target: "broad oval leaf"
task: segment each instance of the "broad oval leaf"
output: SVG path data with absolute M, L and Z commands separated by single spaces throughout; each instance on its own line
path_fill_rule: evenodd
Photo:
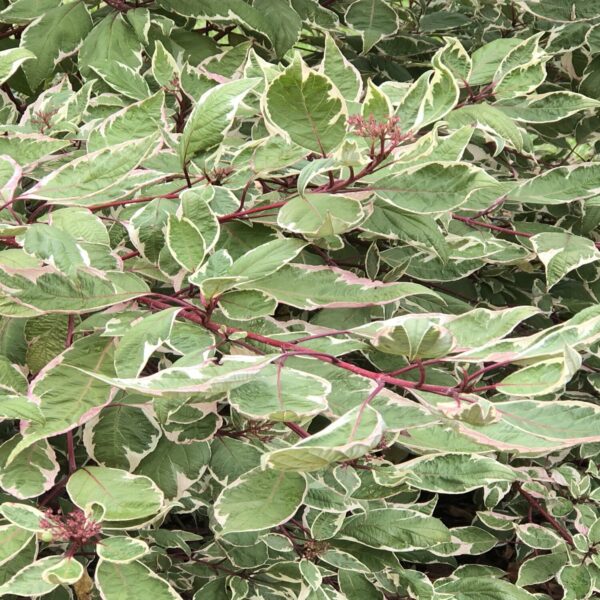
M 263 455 L 263 465 L 285 471 L 313 471 L 322 469 L 336 462 L 356 459 L 366 454 L 380 442 L 384 431 L 384 422 L 380 414 L 370 406 L 360 406 L 351 410 L 317 433 L 306 438 L 290 447 L 272 451 Z
M 100 509 L 101 518 L 105 521 L 130 521 L 154 515 L 161 509 L 164 498 L 163 494 L 147 476 L 133 475 L 123 470 L 104 467 L 90 467 L 81 468 L 71 476 L 67 483 L 67 491 L 72 501 L 83 510 Z
M 292 64 L 278 77 L 272 81 L 268 88 L 264 99 L 266 114 L 275 132 L 305 148 L 325 155 L 339 146 L 344 138 L 347 115 L 345 101 L 329 78 L 311 70 L 300 58 L 296 58 Z
M 280 525 L 292 517 L 303 502 L 307 484 L 303 474 L 283 472 L 267 469 L 256 468 L 229 484 L 221 493 L 215 502 L 214 509 L 214 516 L 221 529 L 222 534 L 249 531 L 259 531 Z
M 427 548 L 438 543 L 451 541 L 450 532 L 440 520 L 412 510 L 404 509 L 383 508 L 352 516 L 345 521 L 340 533 L 342 538 L 354 541 L 376 549 L 384 549 L 390 551 L 404 551 Z
M 100 560 L 95 573 L 95 582 L 103 600 L 125 600 L 125 598 L 133 600 L 146 600 L 151 597 L 157 600 L 182 600 L 182 598 L 168 582 L 142 563 L 137 561 L 129 562 L 124 564 Z

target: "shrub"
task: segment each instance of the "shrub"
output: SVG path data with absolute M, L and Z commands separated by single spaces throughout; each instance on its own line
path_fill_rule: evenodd
M 478 600 L 585 599 L 600 591 L 600 404 L 600 270 L 600 163 L 596 162 L 600 78 L 600 20 L 597 1 L 255 0 L 14 0 L 0 11 L 0 189 L 0 596 L 119 600 L 124 599 Z

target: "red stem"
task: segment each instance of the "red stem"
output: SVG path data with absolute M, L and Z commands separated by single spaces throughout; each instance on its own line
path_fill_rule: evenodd
M 69 474 L 71 474 L 77 470 L 77 465 L 75 456 L 74 445 L 73 430 L 71 430 L 66 433 L 67 450 L 69 469 Z M 65 348 L 69 348 L 73 344 L 74 326 L 74 315 L 68 315 L 67 329 L 67 333 L 65 341 Z
M 346 330 L 338 330 L 334 331 L 302 337 L 292 341 L 293 344 L 297 344 L 303 342 L 309 341 L 326 337 L 331 337 L 345 334 L 349 334 L 350 332 Z
M 286 426 L 300 437 L 302 438 L 306 438 L 310 436 L 310 434 L 300 426 L 293 422 L 286 421 L 284 423 Z
M 464 217 L 453 213 L 452 218 L 458 220 L 467 224 L 473 227 L 485 228 L 501 233 L 529 238 L 533 237 L 533 234 L 507 228 L 497 226 L 473 219 L 468 217 Z
M 418 389 L 440 395 L 452 397 L 456 390 L 455 386 L 447 386 L 424 384 L 420 388 L 416 382 L 401 379 L 385 374 L 375 372 L 341 360 L 333 356 L 318 352 L 309 348 L 298 346 L 292 342 L 287 342 L 271 338 L 252 332 L 230 327 L 223 326 L 206 319 L 205 315 L 198 314 L 199 309 L 195 307 L 196 311 L 192 312 L 185 310 L 178 314 L 182 317 L 197 323 L 219 335 L 228 336 L 238 333 L 243 333 L 246 339 L 280 349 L 288 353 L 303 354 L 334 365 L 345 370 L 364 377 L 406 389 Z M 164 309 L 172 307 L 164 302 L 152 300 L 146 296 L 136 299 L 139 301 L 157 309 Z
M 427 360 L 415 362 L 405 366 L 401 368 L 388 373 L 388 375 L 393 376 L 401 374 L 415 369 L 420 369 L 424 367 L 445 362 L 445 359 L 427 359 Z
M 236 212 L 238 213 L 243 210 L 244 207 L 247 194 L 254 180 L 253 178 L 250 178 L 246 183 L 243 189 L 241 194 L 239 206 L 237 211 Z
M 555 519 L 539 501 L 525 490 L 523 490 L 521 484 L 516 484 L 516 488 L 521 496 L 529 503 L 532 508 L 537 510 L 550 525 L 566 540 L 569 545 L 574 546 L 573 538 L 567 529 Z
M 374 389 L 370 393 L 367 397 L 361 404 L 358 413 L 357 418 L 354 424 L 350 435 L 348 440 L 352 441 L 362 419 L 362 417 L 366 408 L 375 397 L 384 389 L 385 385 L 384 381 L 379 381 Z
M 256 207 L 232 213 L 218 217 L 218 221 L 222 223 L 236 219 L 244 216 L 279 208 L 285 205 L 287 201 L 282 201 L 270 204 Z
M 74 473 L 77 469 L 77 465 L 75 455 L 74 447 L 73 430 L 71 430 L 66 433 L 67 447 L 68 460 L 69 468 L 69 474 Z
M 477 228 L 477 227 L 490 229 L 499 233 L 529 238 L 533 237 L 534 234 L 502 227 L 501 227 L 473 219 L 468 217 L 464 217 L 453 213 L 452 218 L 463 222 L 472 227 Z M 595 242 L 595 247 L 600 248 L 600 242 Z

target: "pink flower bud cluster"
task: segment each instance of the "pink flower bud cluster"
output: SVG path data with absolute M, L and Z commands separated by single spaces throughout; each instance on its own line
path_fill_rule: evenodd
M 354 134 L 362 137 L 374 139 L 388 139 L 394 142 L 400 141 L 403 137 L 399 125 L 399 117 L 394 116 L 390 117 L 385 121 L 377 121 L 372 114 L 368 118 L 358 115 L 351 115 L 347 121 Z
M 54 540 L 72 543 L 74 547 L 79 548 L 90 543 L 96 543 L 101 533 L 101 526 L 96 522 L 87 518 L 83 511 L 76 509 L 65 515 L 59 513 L 55 513 L 50 509 L 45 510 L 45 518 L 40 521 L 41 527 L 51 533 Z

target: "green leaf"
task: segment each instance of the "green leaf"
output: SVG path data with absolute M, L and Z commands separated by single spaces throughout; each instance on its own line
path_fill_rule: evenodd
M 274 132 L 307 149 L 325 155 L 338 147 L 344 139 L 347 113 L 344 98 L 329 78 L 310 69 L 300 58 L 296 57 L 294 61 L 285 71 L 271 82 L 267 90 L 264 103 L 268 124 Z
M 8 156 L 14 160 L 23 167 L 32 165 L 45 156 L 50 155 L 70 145 L 68 140 L 62 140 L 34 133 L 27 133 L 16 132 L 0 137 L 0 154 Z
M 8 465 L 8 459 L 15 447 L 21 439 L 21 435 L 17 435 L 0 445 L 0 488 L 16 498 L 21 499 L 36 497 L 49 490 L 54 484 L 59 471 L 59 467 L 53 447 L 45 440 L 33 444 L 20 454 Z
M 241 291 L 233 291 L 224 293 L 219 299 L 219 307 L 228 318 L 241 321 L 253 320 L 259 317 L 271 315 L 275 312 L 277 305 L 276 300 L 267 294 L 254 290 L 243 290 Z
M 10 594 L 28 597 L 48 594 L 59 585 L 59 581 L 48 581 L 44 576 L 49 573 L 60 564 L 63 559 L 59 556 L 47 556 L 28 565 L 16 574 L 0 587 L 0 596 Z
M 412 245 L 432 250 L 444 261 L 448 260 L 449 249 L 446 241 L 439 227 L 433 218 L 426 215 L 419 215 L 407 212 L 383 200 L 376 200 L 372 214 L 360 225 L 360 229 L 386 239 L 399 240 Z
M 353 332 L 362 337 L 366 337 L 373 346 L 382 352 L 397 355 L 405 356 L 412 363 L 415 359 L 432 358 L 438 358 L 450 353 L 454 345 L 454 339 L 450 332 L 427 316 L 422 317 L 407 315 L 380 322 L 373 323 L 354 329 Z
M 553 579 L 563 566 L 568 563 L 569 560 L 567 552 L 558 551 L 547 554 L 533 557 L 522 563 L 518 574 L 517 585 L 521 587 L 540 584 Z
M 113 467 L 133 471 L 142 459 L 155 448 L 161 435 L 161 431 L 154 418 L 143 409 L 123 404 L 111 406 L 101 411 L 99 415 L 87 422 L 84 431 L 83 440 L 86 450 L 91 458 L 101 466 Z
M 222 534 L 249 531 L 259 531 L 280 525 L 292 517 L 302 503 L 306 492 L 306 480 L 302 474 L 282 472 L 257 468 L 250 471 L 237 480 L 230 483 L 221 493 L 215 501 L 214 510 L 215 519 L 222 529 Z
M 22 172 L 19 166 L 14 160 L 7 156 L 5 157 L 0 157 L 0 199 L 2 199 L 3 203 L 10 203 L 14 196 L 16 188 L 20 181 L 22 174 Z
M 532 523 L 527 523 L 516 527 L 516 533 L 518 538 L 525 544 L 532 548 L 544 550 L 550 550 L 564 545 L 564 541 L 553 529 Z
M 239 412 L 248 418 L 257 420 L 266 419 L 273 421 L 298 421 L 304 418 L 316 415 L 327 409 L 327 396 L 331 389 L 330 384 L 323 378 L 286 367 L 268 365 L 259 378 L 235 388 L 228 393 L 229 403 Z
M 297 264 L 290 264 L 283 267 L 273 274 L 250 284 L 244 284 L 248 287 L 266 292 L 280 302 L 303 309 L 312 310 L 320 307 L 347 308 L 385 304 L 407 297 L 419 294 L 436 295 L 422 285 L 408 283 L 393 283 L 389 284 L 358 277 L 354 273 L 337 268 L 324 266 L 313 266 Z
M 340 532 L 342 539 L 351 540 L 372 548 L 396 552 L 427 548 L 438 543 L 450 541 L 450 532 L 440 520 L 408 509 L 381 508 L 347 518 Z
M 54 584 L 54 583 L 70 585 L 76 583 L 81 577 L 83 573 L 83 565 L 75 559 L 71 557 L 67 557 L 62 559 L 59 563 L 42 572 L 42 578 L 49 583 Z
M 93 65 L 92 68 L 100 77 L 103 81 L 116 91 L 133 100 L 142 100 L 148 98 L 151 94 L 150 89 L 145 79 L 138 73 L 136 69 L 117 60 L 99 65 Z
M 505 111 L 500 110 L 494 106 L 486 104 L 478 104 L 470 106 L 464 106 L 453 111 L 448 115 L 447 120 L 450 127 L 454 129 L 458 129 L 465 126 L 477 127 L 486 134 L 490 136 L 497 148 L 496 152 L 499 153 L 505 145 L 522 152 L 524 145 L 524 139 L 522 133 L 510 117 L 505 114 Z
M 221 84 L 205 92 L 197 102 L 187 121 L 179 143 L 179 156 L 182 164 L 186 164 L 188 160 L 197 154 L 213 149 L 220 144 L 231 127 L 237 110 L 247 93 L 257 85 L 258 79 L 252 78 Z
M 497 386 L 498 390 L 511 396 L 540 396 L 562 390 L 581 366 L 581 356 L 569 347 L 565 347 L 562 354 L 550 359 L 538 362 L 523 368 L 503 379 Z
M 365 217 L 365 213 L 361 204 L 360 200 L 348 195 L 309 193 L 304 196 L 300 196 L 289 201 L 280 209 L 277 220 L 279 225 L 283 228 L 294 233 L 299 233 L 308 237 L 321 238 L 340 234 L 351 230 L 359 224 Z
M 401 100 L 396 113 L 399 118 L 403 131 L 410 131 L 414 132 L 442 118 L 456 106 L 459 96 L 459 89 L 456 79 L 448 67 L 441 62 L 442 48 L 435 57 L 433 62 L 434 70 L 425 72 L 415 81 L 404 95 Z
M 0 265 L 0 291 L 5 294 L 9 288 L 12 300 L 30 309 L 25 316 L 48 313 L 74 313 L 87 312 L 109 306 L 141 296 L 146 295 L 149 291 L 143 280 L 132 274 L 113 271 L 105 273 L 101 277 L 80 271 L 70 278 L 53 272 L 44 272 L 34 280 L 21 276 L 9 276 Z M 0 314 L 4 314 L 0 304 Z
M 478 600 L 484 597 L 490 600 L 534 600 L 535 596 L 518 587 L 506 581 L 500 579 L 485 577 L 460 577 L 446 582 L 436 588 L 437 592 L 448 594 L 455 600 Z
M 513 469 L 498 462 L 491 458 L 476 455 L 447 453 L 422 456 L 405 462 L 395 466 L 393 470 L 385 475 L 392 474 L 392 480 L 396 485 L 401 482 L 405 483 L 414 488 L 438 493 L 461 494 L 499 482 L 513 482 L 517 477 Z
M 5 564 L 25 548 L 33 536 L 33 532 L 21 528 L 12 524 L 0 525 L 0 566 Z
M 2 22 L 26 24 L 36 19 L 41 13 L 60 5 L 60 0 L 16 0 L 0 12 L 0 19 Z
M 109 235 L 105 226 L 101 219 L 89 210 L 84 208 L 73 207 L 54 210 L 51 214 L 50 222 L 52 226 L 67 233 L 78 241 L 89 242 L 108 246 L 110 243 Z
M 541 18 L 541 19 L 559 22 L 568 22 L 595 19 L 597 16 L 597 4 L 588 0 L 571 0 L 571 4 L 566 4 L 561 1 L 539 2 L 528 3 L 523 5 L 526 10 Z
M 149 547 L 143 540 L 122 536 L 115 536 L 103 539 L 101 544 L 98 545 L 97 553 L 100 559 L 111 563 L 124 564 L 129 563 L 140 558 L 149 552 Z
M 78 56 L 78 63 L 81 70 L 86 76 L 93 74 L 92 67 L 100 67 L 118 61 L 130 67 L 137 68 L 141 63 L 142 44 L 131 25 L 127 21 L 123 13 L 116 11 L 110 11 L 103 19 L 98 22 L 82 43 Z
M 123 378 L 130 377 L 137 377 L 145 366 L 152 353 L 168 340 L 177 314 L 181 310 L 177 308 L 171 308 L 146 316 L 132 326 L 120 340 L 115 353 L 115 369 L 118 376 Z
M 45 514 L 40 510 L 27 504 L 23 504 L 8 502 L 3 502 L 0 506 L 0 513 L 11 523 L 22 529 L 32 532 L 38 533 L 43 531 L 41 523 L 45 518 Z
M 358 101 L 361 95 L 363 87 L 362 79 L 359 71 L 344 55 L 336 44 L 332 36 L 326 33 L 324 55 L 321 69 L 324 75 L 328 77 L 344 98 L 350 101 Z
M 24 194 L 22 198 L 46 200 L 49 204 L 57 204 L 81 206 L 89 206 L 99 203 L 106 192 L 129 176 L 131 171 L 158 148 L 156 138 L 152 136 L 104 148 L 77 158 L 46 176 Z
M 302 440 L 290 447 L 272 451 L 263 455 L 261 464 L 278 470 L 306 472 L 320 470 L 336 462 L 357 459 L 366 454 L 380 442 L 384 432 L 384 422 L 380 414 L 370 406 L 359 406 L 349 411 L 344 415 L 317 433 Z
M 563 588 L 564 592 L 563 598 L 566 600 L 582 600 L 589 598 L 594 588 L 594 580 L 587 566 L 585 565 L 574 566 L 570 565 L 565 565 L 557 575 L 557 579 Z
M 143 458 L 136 470 L 136 474 L 144 475 L 153 480 L 169 500 L 178 499 L 184 496 L 193 483 L 199 480 L 202 476 L 210 458 L 209 445 L 205 442 L 195 442 L 183 444 L 173 443 L 164 436 L 158 442 L 157 447 Z
M 357 0 L 348 7 L 345 17 L 347 23 L 354 29 L 360 33 L 363 44 L 363 53 L 367 52 L 377 43 L 382 39 L 395 33 L 399 26 L 398 17 L 393 9 L 387 3 L 382 0 Z
M 90 375 L 118 387 L 156 396 L 161 396 L 173 393 L 209 393 L 216 394 L 237 386 L 250 380 L 277 357 L 275 356 L 226 356 L 220 364 L 216 364 L 213 360 L 203 360 L 193 353 L 191 364 L 177 365 L 163 369 L 155 374 L 144 377 L 123 379 L 115 378 L 108 378 L 92 370 Z
M 145 565 L 136 561 L 123 564 L 100 559 L 95 574 L 95 582 L 103 600 L 146 600 L 150 598 L 158 600 L 182 600 L 182 598 L 165 579 L 160 577 Z
M 434 12 L 429 12 L 423 15 L 420 20 L 420 25 L 423 31 L 426 32 L 451 29 L 468 24 L 469 20 L 467 16 L 459 12 L 452 12 L 444 10 Z
M 261 32 L 265 33 L 270 40 L 278 57 L 282 57 L 286 52 L 292 48 L 297 41 L 302 27 L 302 21 L 297 13 L 286 0 L 254 0 L 253 9 L 260 15 L 261 23 Z
M 382 591 L 378 590 L 363 574 L 354 572 L 349 570 L 340 570 L 338 577 L 341 591 L 348 600 L 379 600 L 384 598 Z
M 180 70 L 174 57 L 169 53 L 161 42 L 157 41 L 155 45 L 154 53 L 152 56 L 152 75 L 159 85 L 164 88 L 173 88 L 180 79 L 181 75 Z
M 240 287 L 244 285 L 248 287 L 255 287 L 253 282 L 262 280 L 282 269 L 301 252 L 306 245 L 304 241 L 291 238 L 276 239 L 254 247 L 228 266 L 225 277 L 205 278 L 202 269 L 190 277 L 190 282 L 201 286 L 206 296 L 211 297 L 233 287 Z
M 302 559 L 300 563 L 300 570 L 302 574 L 303 578 L 312 590 L 317 590 L 321 585 L 322 581 L 322 577 L 320 572 L 317 566 L 312 562 L 306 559 Z
M 165 98 L 163 92 L 159 91 L 155 94 L 140 101 L 128 105 L 114 113 L 99 123 L 90 133 L 87 143 L 87 149 L 89 153 L 127 142 L 144 139 L 157 134 L 163 124 L 163 115 Z
M 498 98 L 511 98 L 515 96 L 524 95 L 533 91 L 544 81 L 546 74 L 544 62 L 545 54 L 538 44 L 542 34 L 540 33 L 528 38 L 510 50 L 499 64 L 493 77 L 494 89 L 494 95 Z
M 495 107 L 514 120 L 527 123 L 549 123 L 561 120 L 582 111 L 598 108 L 600 102 L 577 93 L 566 91 L 558 91 L 541 94 L 531 94 L 525 99 L 521 98 L 501 101 L 495 104 Z
M 236 480 L 245 473 L 256 467 L 260 464 L 260 451 L 253 445 L 240 439 L 232 438 L 224 436 L 219 436 L 214 438 L 211 444 L 211 458 L 209 468 L 214 477 L 220 482 L 226 485 L 228 481 Z
M 393 108 L 390 100 L 386 94 L 373 84 L 371 80 L 368 80 L 367 86 L 367 90 L 364 101 L 361 108 L 361 115 L 367 119 L 372 118 L 379 122 L 384 122 L 388 120 L 393 113 Z
M 80 368 L 88 368 L 103 373 L 112 373 L 112 361 L 113 345 L 112 341 L 89 335 L 75 344 L 45 369 L 32 381 L 29 393 L 38 405 L 43 420 L 30 422 L 22 432 L 23 437 L 12 450 L 7 462 L 9 463 L 22 451 L 38 440 L 67 431 L 91 418 L 99 408 L 109 403 L 115 391 L 98 380 L 84 373 Z
M 458 82 L 468 82 L 471 75 L 472 65 L 472 60 L 462 44 L 457 38 L 451 37 L 445 38 L 446 43 L 439 54 L 439 61 L 449 69 Z M 421 23 L 423 26 L 423 19 Z
M 199 189 L 187 189 L 180 194 L 181 206 L 177 214 L 191 221 L 201 234 L 207 252 L 214 247 L 219 238 L 220 232 L 220 227 L 219 222 L 210 203 L 215 197 L 217 190 L 222 188 L 215 188 L 209 186 Z
M 72 54 L 78 49 L 86 35 L 92 29 L 92 20 L 84 2 L 76 1 L 49 10 L 40 15 L 25 31 L 21 40 L 22 47 L 37 57 L 35 61 L 28 61 L 24 64 L 23 69 L 30 86 L 34 91 L 54 70 L 57 62 L 61 59 Z
M 470 195 L 479 187 L 484 187 L 487 181 L 482 180 L 480 171 L 470 165 L 464 163 L 446 162 L 431 162 L 403 170 L 396 174 L 392 174 L 381 179 L 374 184 L 375 191 L 382 200 L 404 211 L 419 214 L 432 214 L 445 212 L 456 208 L 467 201 Z
M 230 0 L 226 5 L 213 0 L 198 4 L 192 0 L 175 1 L 171 0 L 161 0 L 161 4 L 182 15 L 190 17 L 204 17 L 210 20 L 223 21 L 221 20 L 232 21 L 261 34 L 268 39 L 279 57 L 284 55 L 294 44 L 298 37 L 301 25 L 301 21 L 298 15 L 285 0 L 262 0 L 252 6 L 241 0 Z
M 469 81 L 470 85 L 480 85 L 490 83 L 493 79 L 498 67 L 502 61 L 512 49 L 520 44 L 521 40 L 517 38 L 508 37 L 495 39 L 488 43 L 476 49 L 472 54 L 472 69 Z
M 35 58 L 34 53 L 24 48 L 10 48 L 6 50 L 0 51 L 0 84 L 5 82 L 22 64 L 31 59 Z
M 531 241 L 540 261 L 544 264 L 548 289 L 556 284 L 571 271 L 581 266 L 600 259 L 600 253 L 593 242 L 588 239 L 565 232 L 563 233 L 541 233 L 532 237 Z
M 523 182 L 509 193 L 509 200 L 531 204 L 544 204 L 553 205 L 587 199 L 597 195 L 600 184 L 600 167 L 595 163 L 588 163 L 575 166 L 550 169 L 539 175 Z
M 201 233 L 191 220 L 187 219 L 186 217 L 178 218 L 174 215 L 168 215 L 167 227 L 165 235 L 167 246 L 176 262 L 189 272 L 193 272 L 197 270 L 203 262 L 205 255 L 205 242 Z
M 497 310 L 492 310 L 481 308 L 474 309 L 452 318 L 444 322 L 444 327 L 455 337 L 457 348 L 476 348 L 502 338 L 509 334 L 519 323 L 539 313 L 539 309 L 532 306 L 521 306 Z
M 130 521 L 146 517 L 154 516 L 162 507 L 164 496 L 155 484 L 147 476 L 133 475 L 124 470 L 104 467 L 90 467 L 81 468 L 69 477 L 66 489 L 72 501 L 83 510 L 100 509 L 101 520 L 108 521 Z
M 78 269 L 89 264 L 89 256 L 68 233 L 47 225 L 33 224 L 28 229 L 24 239 L 24 250 L 32 256 L 39 258 L 52 265 L 66 275 L 74 275 Z

